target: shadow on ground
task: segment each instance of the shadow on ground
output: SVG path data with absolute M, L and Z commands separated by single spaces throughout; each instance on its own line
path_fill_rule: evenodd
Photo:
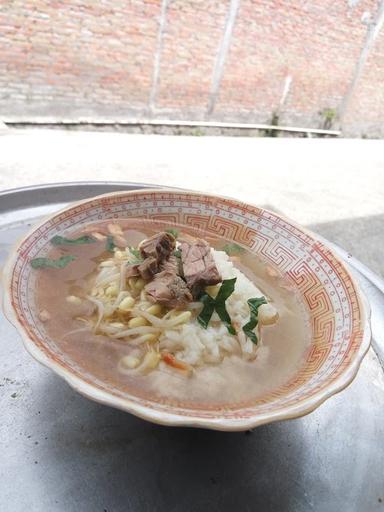
M 345 219 L 307 225 L 305 227 L 331 241 L 350 253 L 368 267 L 374 272 L 384 277 L 384 215 L 367 216 Z M 280 215 L 285 216 L 284 212 L 276 208 L 273 205 L 267 204 L 261 206 Z
M 361 217 L 309 225 L 308 228 L 326 238 L 349 252 L 376 273 L 384 277 L 384 215 Z
M 263 426 L 252 432 L 227 433 L 196 429 L 163 427 L 146 422 L 128 414 L 90 401 L 77 394 L 53 375 L 48 374 L 40 383 L 42 387 L 34 406 L 44 413 L 45 441 L 39 440 L 35 483 L 35 493 L 55 497 L 54 510 L 96 510 L 102 512 L 159 511 L 231 511 L 235 510 L 254 511 L 258 506 L 274 510 L 305 510 L 306 497 L 298 508 L 297 497 L 304 486 L 302 469 L 306 446 L 301 442 L 303 425 L 299 422 L 286 422 Z M 293 498 L 292 487 L 297 487 Z M 275 453 L 281 453 L 278 461 Z

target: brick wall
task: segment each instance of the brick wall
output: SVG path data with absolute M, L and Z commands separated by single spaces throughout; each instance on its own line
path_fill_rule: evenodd
M 384 32 L 382 31 L 378 37 L 376 43 L 369 54 L 360 78 L 357 83 L 345 116 L 345 125 L 349 133 L 366 137 L 384 137 Z
M 382 21 L 383 0 L 97 0 L 1 0 L 0 5 L 0 120 L 73 120 L 77 119 L 118 121 L 145 118 L 241 121 L 259 123 L 275 123 L 311 128 L 338 127 L 340 115 L 345 135 L 384 136 L 384 37 L 381 32 L 375 37 L 367 37 Z

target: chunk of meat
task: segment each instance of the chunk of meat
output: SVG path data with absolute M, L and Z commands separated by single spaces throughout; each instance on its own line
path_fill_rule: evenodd
M 152 279 L 153 276 L 158 272 L 159 272 L 159 268 L 156 259 L 151 257 L 145 259 L 142 263 L 129 265 L 127 267 L 126 276 L 127 278 L 134 277 L 141 277 L 146 280 Z
M 189 288 L 192 292 L 193 297 L 196 298 L 206 286 L 213 285 L 220 283 L 222 279 L 214 261 L 210 248 L 207 242 L 201 239 L 197 239 L 193 242 L 182 241 L 180 247 L 183 270 L 184 277 Z
M 161 264 L 160 269 L 162 271 L 166 271 L 178 274 L 178 275 L 182 275 L 180 267 L 181 265 L 181 260 L 172 254 L 170 257 Z
M 126 276 L 126 278 L 134 277 L 138 277 L 140 276 L 139 267 L 138 269 L 139 265 L 137 264 L 130 264 L 132 265 L 127 265 Z
M 175 238 L 170 234 L 166 232 L 161 232 L 145 240 L 140 243 L 139 247 L 141 254 L 144 258 L 152 257 L 156 259 L 157 263 L 160 264 L 168 258 L 171 254 L 175 248 Z
M 145 290 L 151 302 L 158 303 L 173 308 L 182 308 L 188 303 L 192 301 L 192 295 L 184 280 L 174 272 L 167 270 L 165 270 L 155 275 L 152 281 L 145 286 Z
M 142 242 L 139 247 L 141 253 L 144 258 L 144 262 L 137 264 L 129 265 L 126 272 L 127 277 L 141 277 L 146 280 L 150 280 L 158 273 L 163 270 L 168 270 L 172 272 L 178 273 L 178 262 L 172 253 L 175 247 L 175 240 L 173 236 L 165 232 L 162 232 Z
M 159 271 L 158 264 L 156 258 L 155 258 L 151 256 L 151 257 L 146 258 L 142 263 L 138 265 L 138 270 L 142 278 L 146 280 L 152 279 L 153 276 Z

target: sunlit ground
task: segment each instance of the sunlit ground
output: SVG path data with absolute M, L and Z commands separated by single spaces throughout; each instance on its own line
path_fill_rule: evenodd
M 316 231 L 349 251 L 376 272 L 384 275 L 384 157 L 382 141 L 376 140 L 211 137 L 199 137 L 144 135 L 134 135 L 118 133 L 52 131 L 46 130 L 5 131 L 0 137 L 0 189 L 5 189 L 51 182 L 94 180 L 134 181 L 195 189 L 230 196 L 275 210 Z

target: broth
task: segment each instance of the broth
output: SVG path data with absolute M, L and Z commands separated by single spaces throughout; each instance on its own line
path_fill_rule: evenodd
M 262 327 L 262 344 L 258 350 L 256 360 L 246 361 L 237 356 L 226 357 L 221 364 L 204 366 L 196 369 L 193 376 L 188 378 L 171 369 L 157 369 L 146 375 L 123 373 L 118 370 L 118 362 L 132 350 L 129 343 L 93 333 L 82 326 L 77 317 L 91 314 L 94 306 L 85 300 L 79 307 L 66 302 L 67 295 L 87 295 L 91 280 L 101 259 L 109 255 L 105 251 L 105 240 L 89 244 L 53 247 L 48 257 L 55 259 L 68 253 L 77 258 L 63 269 L 41 269 L 37 278 L 36 303 L 39 311 L 46 310 L 52 317 L 43 324 L 47 334 L 53 339 L 60 350 L 68 356 L 81 369 L 125 393 L 158 401 L 197 408 L 210 406 L 226 408 L 257 401 L 265 394 L 275 390 L 292 379 L 303 365 L 311 334 L 308 314 L 298 295 L 290 287 L 285 279 L 259 258 L 247 251 L 239 255 L 235 264 L 263 293 L 270 300 L 279 312 L 279 320 L 275 325 Z M 122 228 L 128 244 L 135 246 L 142 240 L 166 228 L 165 224 L 133 219 L 114 219 Z M 221 250 L 226 242 L 220 238 L 205 238 L 213 248 Z M 182 227 L 182 234 L 199 235 L 196 231 Z M 92 225 L 93 230 L 101 229 L 107 222 Z M 75 236 L 85 232 L 70 233 Z M 88 225 L 87 232 L 93 231 Z

